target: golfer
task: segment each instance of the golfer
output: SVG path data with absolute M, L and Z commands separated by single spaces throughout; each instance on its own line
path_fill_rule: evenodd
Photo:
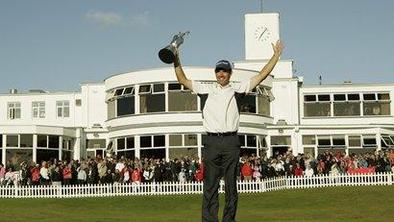
M 218 211 L 219 207 L 218 192 L 220 179 L 224 176 L 225 184 L 225 203 L 222 222 L 234 222 L 237 209 L 238 196 L 236 180 L 238 174 L 237 165 L 239 164 L 240 146 L 239 138 L 237 133 L 239 126 L 239 120 L 240 116 L 239 111 L 240 99 L 261 83 L 271 72 L 277 63 L 282 52 L 283 48 L 283 44 L 278 40 L 275 44 L 272 44 L 274 54 L 268 62 L 257 75 L 239 84 L 233 84 L 229 82 L 232 74 L 232 64 L 226 60 L 221 60 L 217 62 L 215 67 L 216 83 L 211 84 L 190 80 L 185 75 L 180 62 L 178 49 L 176 53 L 174 65 L 176 76 L 179 83 L 190 89 L 199 96 L 206 99 L 202 114 L 203 114 L 203 125 L 206 133 L 203 137 L 203 159 L 205 167 L 204 176 L 203 201 L 202 208 L 202 222 L 218 222 Z

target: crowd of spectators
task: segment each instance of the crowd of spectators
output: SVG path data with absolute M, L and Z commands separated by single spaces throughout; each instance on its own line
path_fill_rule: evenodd
M 394 172 L 394 150 L 388 151 L 378 151 L 373 153 L 353 154 L 347 155 L 343 152 L 339 151 L 327 151 L 320 154 L 315 158 L 309 154 L 299 154 L 294 156 L 290 150 L 283 154 L 276 153 L 273 157 L 269 158 L 265 157 L 261 158 L 253 155 L 249 156 L 245 156 L 241 158 L 241 179 L 248 180 L 258 180 L 264 178 L 283 176 L 296 176 L 331 175 L 364 173 L 387 172 Z
M 79 161 L 59 161 L 55 160 L 43 161 L 39 164 L 23 162 L 19 165 L 20 170 L 16 174 L 13 169 L 15 166 L 8 165 L 6 167 L 0 164 L 0 185 L 11 185 L 17 182 L 21 185 L 29 185 L 94 184 L 119 183 L 130 183 L 139 184 L 143 182 L 178 182 L 183 183 L 193 181 L 203 181 L 204 164 L 196 158 L 185 157 L 175 159 L 168 161 L 156 158 L 130 159 L 124 157 L 116 158 L 112 158 L 97 156 L 97 157 Z M 290 150 L 282 154 L 276 153 L 271 157 L 259 157 L 253 154 L 240 157 L 239 171 L 238 180 L 259 180 L 267 178 L 285 176 L 308 176 L 327 174 L 333 175 L 359 173 L 390 172 L 394 172 L 394 151 L 378 151 L 374 153 L 356 154 L 345 155 L 345 153 L 338 151 L 327 151 L 318 155 L 316 159 L 311 154 L 299 154 L 294 156 Z

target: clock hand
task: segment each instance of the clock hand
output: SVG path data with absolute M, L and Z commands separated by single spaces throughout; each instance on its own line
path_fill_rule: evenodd
M 267 30 L 267 28 L 264 29 L 264 30 L 260 35 L 258 39 L 261 40 L 261 38 L 263 35 Z

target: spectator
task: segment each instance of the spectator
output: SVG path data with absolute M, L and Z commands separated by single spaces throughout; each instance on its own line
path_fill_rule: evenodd
M 46 161 L 43 161 L 42 164 L 40 171 L 40 184 L 43 185 L 49 185 L 50 181 L 49 174 L 48 166 Z
M 78 184 L 86 184 L 87 180 L 87 174 L 84 168 L 82 167 L 84 166 L 81 166 L 77 168 L 78 175 L 77 173 Z
M 5 169 L 4 165 L 0 163 L 0 186 L 2 184 L 5 178 L 6 169 Z
M 105 179 L 107 174 L 107 168 L 106 161 L 104 160 L 100 160 L 98 164 L 97 163 L 98 171 L 99 179 L 100 183 L 104 184 L 105 183 Z
M 314 171 L 310 164 L 308 164 L 304 173 L 305 176 L 308 177 L 312 177 L 314 175 Z
M 153 177 L 153 171 L 151 166 L 146 166 L 143 173 L 144 182 L 151 182 L 151 181 Z
M 132 172 L 131 179 L 132 177 L 132 183 L 138 185 L 141 183 L 141 170 L 137 167 L 136 166 Z
M 63 184 L 68 185 L 72 184 L 71 183 L 72 176 L 71 163 L 70 164 L 64 163 L 66 164 L 62 171 L 63 180 Z
M 252 180 L 253 170 L 251 166 L 250 167 L 250 162 L 248 161 L 244 163 L 241 169 L 242 175 L 244 180 L 248 181 Z
M 62 173 L 60 167 L 60 165 L 56 165 L 53 170 L 51 174 L 49 175 L 51 175 L 52 185 L 56 186 L 60 186 L 62 181 Z
M 299 162 L 298 164 L 297 162 L 296 167 L 294 170 L 294 176 L 299 177 L 299 176 L 303 176 L 304 175 L 304 171 Z
M 254 180 L 259 181 L 260 181 L 261 177 L 261 169 L 259 163 L 258 163 L 252 167 L 253 169 L 253 175 L 252 175 Z

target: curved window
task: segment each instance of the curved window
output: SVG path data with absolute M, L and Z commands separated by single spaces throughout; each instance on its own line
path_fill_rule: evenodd
M 273 95 L 269 89 L 262 86 L 259 86 L 254 89 L 253 88 L 252 93 L 251 93 L 242 98 L 240 102 L 241 102 L 240 107 L 240 112 L 247 113 L 253 113 L 268 116 L 270 115 L 270 103 L 273 99 Z
M 164 112 L 165 110 L 165 97 L 164 84 L 154 84 L 150 85 L 141 85 L 139 89 L 140 105 L 140 113 L 160 112 Z
M 197 95 L 193 94 L 192 94 L 190 90 L 184 88 L 184 87 L 177 83 L 169 83 L 168 88 L 168 111 L 196 111 L 197 109 Z

